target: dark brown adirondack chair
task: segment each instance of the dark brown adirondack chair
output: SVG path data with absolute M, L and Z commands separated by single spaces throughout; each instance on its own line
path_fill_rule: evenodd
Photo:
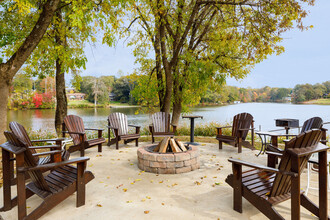
M 66 133 L 68 133 L 71 137 L 73 140 L 73 146 L 70 146 L 68 150 L 70 153 L 79 150 L 82 157 L 85 153 L 85 149 L 95 146 L 98 146 L 98 152 L 102 152 L 102 144 L 105 143 L 105 139 L 102 137 L 102 133 L 103 129 L 99 129 L 87 128 L 84 127 L 83 120 L 79 116 L 73 115 L 69 115 L 64 118 L 64 121 L 62 125 L 62 134 L 64 138 Z M 91 130 L 98 131 L 98 138 L 94 139 L 87 140 L 85 130 Z
M 11 153 L 16 155 L 17 185 L 17 196 L 13 199 L 9 198 L 12 206 L 18 206 L 18 219 L 37 219 L 43 215 L 68 197 L 77 191 L 77 199 L 76 206 L 79 207 L 85 204 L 85 184 L 92 180 L 95 176 L 90 172 L 85 170 L 86 165 L 89 158 L 85 157 L 77 158 L 61 162 L 38 165 L 29 147 L 19 138 L 11 132 L 6 131 L 5 134 L 8 142 L 1 145 L 3 152 Z M 38 195 L 43 201 L 39 206 L 27 215 L 27 211 L 26 200 L 34 194 Z M 31 182 L 25 184 L 25 174 L 28 173 L 31 178 Z M 46 169 L 52 171 L 44 177 L 41 171 Z M 61 151 L 55 151 L 60 156 Z M 77 167 L 70 165 L 72 164 L 77 164 Z
M 226 182 L 233 187 L 234 192 L 233 197 L 234 210 L 242 213 L 242 196 L 246 199 L 267 217 L 272 220 L 285 219 L 272 206 L 291 198 L 291 219 L 300 219 L 300 204 L 321 219 L 329 219 L 327 212 L 328 208 L 327 203 L 327 151 L 328 147 L 320 143 L 321 135 L 321 130 L 309 130 L 286 143 L 286 149 L 284 153 L 278 169 L 272 168 L 234 159 L 229 159 L 233 164 L 233 173 L 227 177 Z M 310 157 L 314 153 L 319 153 L 320 162 L 319 185 L 319 208 L 307 198 L 300 189 L 300 176 Z M 242 172 L 242 166 L 252 167 L 253 169 Z
M 9 127 L 14 134 L 27 144 L 27 145 L 30 149 L 32 153 L 33 154 L 37 154 L 36 149 L 43 149 L 58 150 L 62 150 L 62 144 L 63 138 L 51 139 L 35 140 L 31 140 L 28 135 L 24 127 L 20 124 L 16 122 L 9 122 Z M 51 162 L 54 162 L 54 155 L 49 155 L 45 157 L 38 157 L 42 155 L 39 154 L 39 156 L 35 156 L 36 161 L 39 165 L 44 164 Z M 33 143 L 47 142 L 51 141 L 56 143 L 56 145 L 37 146 L 33 146 Z M 61 158 L 63 161 L 69 159 L 70 154 L 66 151 L 63 151 Z
M 116 112 L 118 113 L 111 113 L 108 117 L 108 145 L 109 146 L 112 144 L 116 143 L 116 149 L 120 149 L 118 144 L 120 140 L 124 140 L 124 143 L 127 144 L 127 143 L 135 140 L 136 142 L 136 146 L 138 146 L 138 140 L 140 137 L 140 133 L 139 135 L 140 130 L 140 126 L 130 125 L 128 125 L 127 118 L 126 114 Z M 135 134 L 129 134 L 129 130 L 128 127 L 135 127 Z M 110 134 L 110 129 L 111 129 L 114 135 L 114 139 L 111 139 Z
M 152 120 L 152 125 L 149 125 L 149 130 L 152 136 L 152 143 L 154 143 L 154 138 L 157 137 L 174 137 L 176 130 L 177 126 L 170 123 L 171 115 L 168 113 L 162 112 L 158 112 L 156 113 L 155 113 L 151 116 Z M 172 130 L 171 132 L 170 126 L 172 126 Z
M 217 129 L 217 134 L 216 138 L 219 142 L 219 149 L 222 149 L 222 142 L 226 143 L 238 148 L 238 153 L 242 153 L 242 145 L 253 150 L 255 149 L 254 146 L 254 124 L 253 117 L 251 114 L 247 113 L 242 113 L 235 115 L 233 121 L 233 125 L 231 126 L 219 127 L 215 128 Z M 225 128 L 232 128 L 232 136 L 222 135 L 222 129 Z M 251 138 L 252 140 L 251 145 L 246 139 L 249 129 L 251 132 Z
M 323 120 L 319 117 L 313 117 L 305 121 L 301 129 L 301 132 L 299 133 L 303 133 L 309 130 L 316 129 L 320 129 L 322 132 L 321 143 L 326 144 L 327 140 L 326 134 L 327 130 L 328 129 L 322 128 L 323 124 Z M 275 167 L 277 162 L 277 156 L 274 154 L 268 154 L 268 166 Z M 276 152 L 282 154 L 283 152 L 283 150 L 279 148 L 277 147 L 279 146 L 274 146 L 272 144 L 268 144 L 266 149 L 267 151 Z M 295 137 L 298 135 L 292 135 L 280 134 L 276 137 L 287 136 Z M 276 145 L 277 145 L 278 141 L 277 139 L 275 142 Z

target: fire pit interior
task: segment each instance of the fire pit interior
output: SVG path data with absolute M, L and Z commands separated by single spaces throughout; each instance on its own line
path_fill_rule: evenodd
M 149 172 L 160 174 L 175 174 L 189 172 L 196 169 L 199 169 L 200 165 L 199 158 L 199 149 L 195 146 L 186 146 L 176 139 L 167 137 L 162 140 L 159 144 L 149 145 L 139 148 L 137 152 L 138 158 L 138 167 L 142 170 Z

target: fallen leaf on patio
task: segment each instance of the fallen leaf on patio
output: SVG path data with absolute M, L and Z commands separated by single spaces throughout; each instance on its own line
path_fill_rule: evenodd
M 135 164 L 131 163 L 130 166 L 131 164 L 131 166 Z
M 102 157 L 102 155 L 98 154 L 100 155 L 96 155 L 96 157 Z
M 217 170 L 221 170 L 221 168 L 217 168 Z
M 176 186 L 177 185 L 179 184 L 175 183 L 171 185 L 173 186 L 172 187 Z
M 134 182 L 129 183 L 132 184 L 132 185 L 136 183 Z
M 100 181 L 100 183 L 105 183 L 102 181 Z
M 121 159 L 116 159 L 119 160 Z
M 116 159 L 111 159 L 113 161 Z
M 102 207 L 102 205 L 101 204 L 97 204 L 98 207 Z
M 164 205 L 166 204 L 162 203 L 160 204 Z
M 215 187 L 215 184 L 212 184 L 212 187 Z
M 220 185 L 220 183 L 218 182 L 216 182 L 215 185 Z
M 126 192 L 127 192 L 127 188 L 124 188 L 123 191 Z
M 90 164 L 89 167 L 92 167 L 93 165 L 94 164 Z
M 196 186 L 197 185 L 201 185 L 201 183 L 197 181 L 195 181 Z
M 202 146 L 205 146 L 207 144 L 202 144 Z
M 121 184 L 116 187 L 118 190 L 118 188 L 123 186 L 123 184 Z
M 32 207 L 27 206 L 28 209 Z
M 140 179 L 135 179 L 135 182 L 140 181 L 142 180 Z
M 151 197 L 150 196 L 146 196 L 147 199 L 151 199 Z
M 145 202 L 146 200 L 147 199 L 142 199 L 141 202 Z
M 150 183 L 153 183 L 155 181 L 151 180 L 150 179 Z
M 144 211 L 144 214 L 148 214 L 150 212 L 148 211 Z
M 217 178 L 217 176 L 215 176 L 212 178 Z
M 159 181 L 159 183 L 163 183 L 163 181 Z
M 123 151 L 119 151 L 119 153 L 123 153 Z
M 132 203 L 132 201 L 130 200 L 128 201 L 125 202 L 127 203 Z
M 108 176 L 107 179 L 110 179 L 110 176 Z

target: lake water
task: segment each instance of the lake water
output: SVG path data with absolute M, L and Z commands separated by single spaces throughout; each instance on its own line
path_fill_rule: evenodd
M 299 124 L 302 125 L 304 121 L 312 117 L 317 116 L 321 117 L 324 122 L 330 122 L 330 105 L 299 105 L 289 104 L 267 103 L 244 103 L 238 104 L 224 106 L 206 107 L 191 108 L 191 114 L 203 116 L 203 119 L 196 119 L 195 123 L 219 122 L 220 123 L 231 122 L 234 115 L 243 112 L 248 112 L 254 116 L 255 126 L 258 130 L 260 125 L 262 130 L 267 130 L 278 129 L 275 126 L 275 119 L 282 118 L 290 118 L 299 119 Z M 78 115 L 83 118 L 84 123 L 86 127 L 103 128 L 107 125 L 107 116 L 113 112 L 122 112 L 128 116 L 128 123 L 137 125 L 146 126 L 150 123 L 149 115 L 144 113 L 136 114 L 139 109 L 138 107 L 128 107 L 124 108 L 108 108 L 86 109 L 68 109 L 68 114 Z M 16 121 L 22 124 L 27 128 L 31 128 L 35 130 L 43 129 L 54 130 L 54 123 L 55 109 L 47 109 L 43 110 L 37 109 L 35 110 L 26 110 L 8 111 L 8 122 L 12 121 Z M 179 126 L 184 123 L 189 124 L 189 119 L 180 119 Z M 330 124 L 324 126 L 330 130 Z

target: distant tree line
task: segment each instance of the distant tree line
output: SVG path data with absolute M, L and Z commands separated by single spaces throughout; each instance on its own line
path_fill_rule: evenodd
M 272 88 L 268 86 L 259 89 L 249 88 L 241 88 L 227 85 L 223 86 L 219 89 L 210 88 L 200 97 L 200 101 L 195 103 L 202 105 L 235 103 L 235 101 L 244 102 L 287 102 L 300 103 L 315 99 L 326 98 L 330 98 L 330 80 L 322 83 L 318 83 L 314 85 L 308 84 L 299 84 L 293 88 Z M 140 101 L 145 94 L 140 92 L 139 87 L 137 83 L 138 77 L 134 74 L 127 76 L 122 76 L 118 78 L 114 76 L 102 76 L 98 77 L 92 76 L 85 76 L 76 82 L 72 82 L 77 92 L 86 94 L 85 99 L 92 103 L 103 104 L 109 104 L 111 100 L 123 103 L 146 105 Z M 55 81 L 53 77 L 46 77 L 42 79 L 38 79 L 34 80 L 26 74 L 17 74 L 14 79 L 10 91 L 10 96 L 8 104 L 9 109 L 28 108 L 55 108 Z

